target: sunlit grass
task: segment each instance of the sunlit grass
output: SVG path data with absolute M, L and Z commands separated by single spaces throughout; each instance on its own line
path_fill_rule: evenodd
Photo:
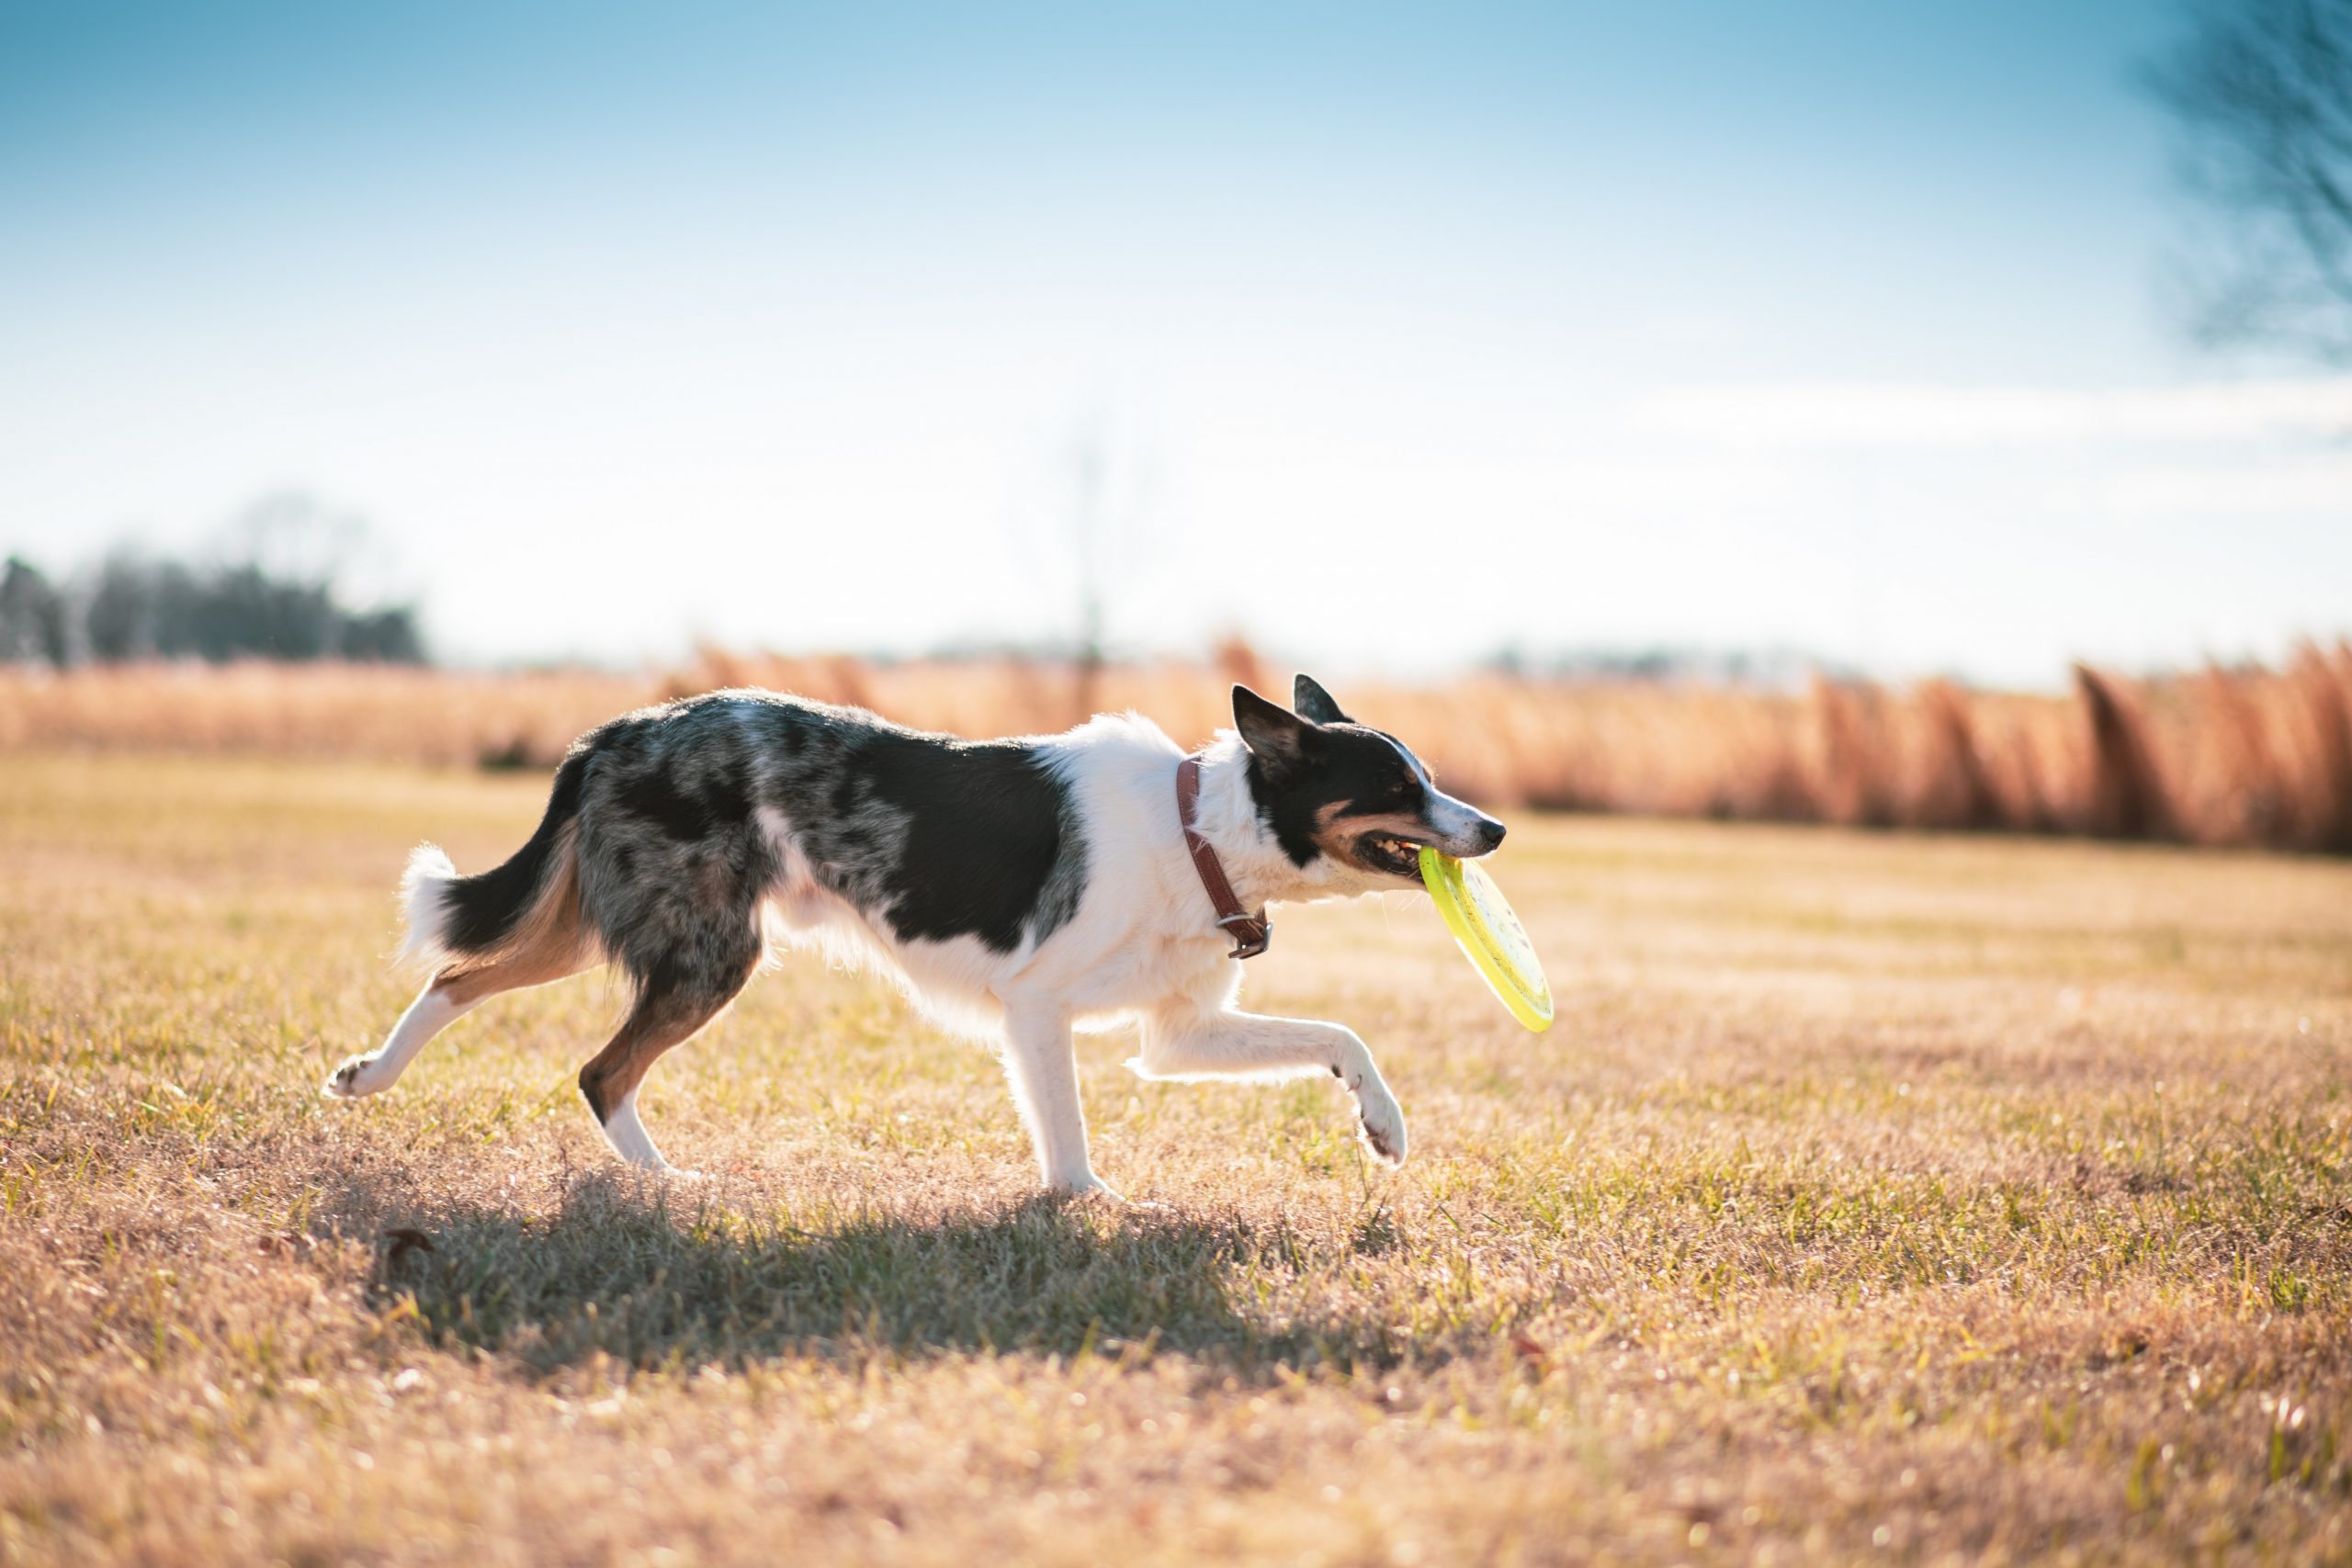
M 648 1122 L 707 1183 L 662 1189 L 616 1169 L 571 1085 L 621 1000 L 594 977 L 492 1004 L 435 1043 L 393 1094 L 349 1106 L 320 1100 L 315 1083 L 400 1010 L 390 885 L 407 846 L 429 834 L 475 867 L 511 850 L 537 812 L 543 780 L 346 766 L 15 757 L 0 767 L 0 1562 L 683 1561 L 1529 1562 L 1980 1559 L 2326 1561 L 2352 1552 L 2352 866 L 2248 856 L 1569 818 L 1521 820 L 1498 871 L 1550 962 L 1562 1022 L 1529 1037 L 1485 994 L 1419 899 L 1290 914 L 1250 980 L 1252 1005 L 1345 1019 L 1371 1041 L 1414 1122 L 1415 1162 L 1393 1176 L 1363 1163 L 1333 1086 L 1148 1086 L 1117 1068 L 1125 1041 L 1085 1046 L 1097 1168 L 1154 1211 L 1043 1204 L 996 1065 L 922 1024 L 885 986 L 796 960 L 649 1081 Z

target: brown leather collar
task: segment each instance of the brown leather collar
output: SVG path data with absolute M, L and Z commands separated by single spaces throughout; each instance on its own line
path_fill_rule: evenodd
M 1271 921 L 1262 908 L 1253 916 L 1244 911 L 1227 877 L 1214 848 L 1193 826 L 1200 786 L 1201 760 L 1197 754 L 1184 756 L 1176 773 L 1179 818 L 1186 846 L 1201 880 L 1217 913 L 1217 924 L 1232 937 L 1236 944 L 1229 956 L 1245 960 L 1266 952 L 1271 941 Z

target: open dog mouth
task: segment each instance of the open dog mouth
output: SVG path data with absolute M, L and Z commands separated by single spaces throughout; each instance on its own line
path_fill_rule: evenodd
M 1359 840 L 1356 845 L 1359 861 L 1371 869 L 1414 881 L 1420 879 L 1419 856 L 1421 842 L 1399 836 L 1385 834 L 1370 834 Z

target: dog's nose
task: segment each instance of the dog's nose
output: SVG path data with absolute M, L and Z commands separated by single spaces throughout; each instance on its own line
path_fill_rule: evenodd
M 1501 822 L 1486 818 L 1479 826 L 1478 834 L 1483 845 L 1482 853 L 1490 852 L 1499 846 L 1506 835 L 1507 829 Z

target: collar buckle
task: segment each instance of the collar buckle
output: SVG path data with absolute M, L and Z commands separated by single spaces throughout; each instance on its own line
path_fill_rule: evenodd
M 1237 914 L 1221 918 L 1216 923 L 1235 940 L 1236 945 L 1228 956 L 1238 959 L 1248 959 L 1267 952 L 1271 941 L 1272 920 L 1262 910 L 1256 915 Z

